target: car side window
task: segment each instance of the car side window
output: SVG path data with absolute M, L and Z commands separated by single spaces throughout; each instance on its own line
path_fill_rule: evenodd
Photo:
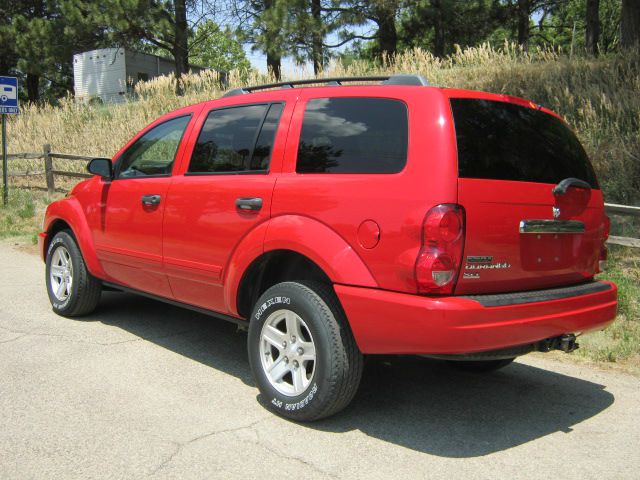
M 187 174 L 236 173 L 249 172 L 254 173 L 267 172 L 276 131 L 283 108 L 283 104 L 259 104 L 226 108 L 210 111 L 197 140 Z
M 306 105 L 300 138 L 296 169 L 297 173 L 338 173 L 342 174 L 357 173 L 397 173 L 403 169 L 407 161 L 408 139 L 408 117 L 406 104 L 398 100 L 379 98 L 352 97 L 310 99 Z
M 172 169 L 178 147 L 191 116 L 188 115 L 174 118 L 162 123 L 151 129 L 142 136 L 121 155 L 119 163 L 117 178 L 133 178 L 149 176 L 163 176 L 171 174 Z

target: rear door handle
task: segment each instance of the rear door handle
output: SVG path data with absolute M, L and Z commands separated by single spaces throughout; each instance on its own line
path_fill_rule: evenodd
M 152 194 L 148 195 L 143 195 L 141 199 L 142 205 L 145 206 L 152 206 L 159 205 L 161 200 L 161 195 L 157 194 Z
M 263 202 L 262 198 L 237 198 L 235 203 L 237 209 L 244 211 L 258 211 L 262 208 Z
M 552 190 L 553 195 L 557 196 L 560 195 L 564 195 L 567 191 L 569 187 L 573 186 L 579 188 L 587 189 L 591 189 L 590 184 L 585 181 L 575 178 L 571 177 L 563 180 L 556 185 Z

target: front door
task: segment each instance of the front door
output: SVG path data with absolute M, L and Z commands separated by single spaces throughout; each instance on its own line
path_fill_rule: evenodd
M 109 279 L 124 286 L 164 297 L 172 296 L 166 276 L 162 271 L 162 220 L 173 166 L 181 139 L 190 120 L 191 115 L 182 115 L 162 122 L 149 129 L 132 144 L 117 160 L 114 178 L 110 183 L 105 183 L 101 194 L 99 215 L 92 228 L 98 256 Z

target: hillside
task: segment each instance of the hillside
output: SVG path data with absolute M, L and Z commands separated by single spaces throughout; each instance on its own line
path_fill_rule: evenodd
M 348 65 L 333 65 L 325 76 L 354 76 L 409 72 L 421 73 L 435 85 L 476 89 L 522 96 L 557 111 L 574 127 L 593 160 L 608 201 L 640 205 L 640 54 L 572 59 L 550 52 L 539 52 L 528 56 L 510 47 L 498 50 L 480 46 L 460 52 L 441 61 L 421 50 L 397 57 L 394 62 L 379 68 L 365 62 Z M 175 97 L 173 80 L 165 78 L 137 85 L 137 100 L 121 105 L 75 105 L 72 99 L 61 100 L 60 106 L 25 107 L 22 115 L 9 119 L 10 152 L 41 151 L 42 143 L 49 143 L 59 152 L 110 157 L 135 133 L 160 115 L 179 107 L 217 97 L 223 94 L 214 75 L 187 76 L 187 91 L 185 97 Z M 631 371 L 640 372 L 640 250 L 612 246 L 608 271 L 603 277 L 616 281 L 620 288 L 619 317 L 610 329 L 580 338 L 583 347 L 573 357 L 591 361 L 616 363 Z M 12 189 L 9 209 L 0 209 L 0 238 L 22 236 L 35 239 L 43 211 L 49 200 L 46 195 L 19 189 Z M 628 219 L 613 217 L 613 232 L 638 237 L 639 226 Z M 246 79 L 236 75 L 231 78 L 230 87 L 269 82 L 270 78 L 255 75 Z M 83 163 L 69 162 L 64 168 L 83 168 Z
M 342 76 L 412 72 L 423 74 L 432 84 L 445 87 L 467 88 L 521 96 L 548 107 L 562 115 L 576 131 L 592 159 L 608 201 L 629 204 L 640 204 L 640 57 L 639 53 L 596 58 L 570 58 L 547 50 L 526 55 L 513 46 L 506 45 L 500 49 L 484 46 L 462 50 L 444 59 L 437 59 L 427 52 L 416 50 L 402 54 L 380 68 L 364 61 L 348 65 L 334 64 L 325 72 L 325 76 Z M 222 94 L 216 77 L 209 73 L 186 77 L 186 94 L 182 97 L 175 97 L 172 78 L 161 78 L 137 85 L 137 99 L 121 105 L 75 105 L 72 99 L 63 99 L 58 106 L 24 107 L 22 115 L 9 119 L 9 152 L 40 151 L 43 143 L 50 143 L 57 152 L 102 156 L 111 156 L 134 134 L 159 115 L 182 106 L 217 97 Z M 265 76 L 231 74 L 230 88 L 269 81 Z

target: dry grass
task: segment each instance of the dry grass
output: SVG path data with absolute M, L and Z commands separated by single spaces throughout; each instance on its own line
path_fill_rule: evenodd
M 639 375 L 640 375 L 640 249 L 611 245 L 610 249 L 607 271 L 599 277 L 616 282 L 618 289 L 618 314 L 613 324 L 604 330 L 585 334 L 579 338 L 580 349 L 568 357 L 564 354 L 555 353 L 551 356 L 561 360 L 570 359 L 574 361 L 597 364 Z
M 428 52 L 419 50 L 403 53 L 379 66 L 363 61 L 347 65 L 331 64 L 323 76 L 353 76 L 412 72 L 422 74 L 433 84 L 445 87 L 466 88 L 521 96 L 548 107 L 564 116 L 575 129 L 591 157 L 603 187 L 607 201 L 640 205 L 640 54 L 635 53 L 597 58 L 570 58 L 557 52 L 539 50 L 528 55 L 510 44 L 499 49 L 483 46 L 461 50 L 444 59 L 437 59 Z M 59 106 L 24 106 L 22 114 L 11 118 L 9 124 L 10 152 L 40 152 L 44 143 L 50 143 L 54 151 L 84 155 L 111 156 L 134 134 L 160 115 L 180 107 L 221 96 L 223 92 L 215 75 L 207 71 L 201 75 L 190 75 L 185 78 L 186 94 L 180 98 L 174 95 L 174 78 L 160 78 L 138 85 L 136 99 L 120 105 L 76 105 L 71 98 L 62 100 Z M 583 346 L 574 357 L 586 361 L 606 362 L 640 370 L 640 253 L 631 249 L 613 249 L 608 277 L 617 282 L 620 288 L 620 311 L 617 321 L 605 331 L 585 336 L 581 341 Z M 46 195 L 13 191 L 11 209 L 0 209 L 0 237 L 20 235 L 30 238 L 37 232 L 40 213 L 46 202 Z M 256 74 L 242 75 L 233 73 L 228 88 L 271 82 L 267 76 Z M 613 227 L 614 233 L 637 236 L 638 223 L 627 222 Z M 58 161 L 57 168 L 82 169 L 82 163 Z M 38 161 L 20 163 L 22 169 L 39 167 Z M 309 78 L 309 73 L 300 69 L 291 78 Z
M 615 322 L 606 330 L 585 336 L 583 343 L 584 349 L 577 351 L 581 356 L 598 361 L 630 363 L 640 368 L 640 249 L 617 246 L 610 246 L 610 254 L 606 273 L 601 277 L 614 281 L 617 285 L 619 290 L 618 301 L 618 315 Z
M 420 73 L 438 86 L 475 89 L 521 96 L 551 108 L 562 115 L 573 125 L 592 158 L 601 180 L 608 200 L 629 204 L 640 203 L 640 55 L 634 54 L 593 58 L 570 58 L 557 52 L 541 50 L 531 53 L 524 53 L 516 47 L 507 44 L 499 50 L 487 45 L 461 50 L 444 59 L 435 58 L 428 52 L 419 49 L 401 54 L 379 66 L 363 61 L 345 66 L 339 63 L 331 64 L 323 76 L 343 76 L 411 72 Z M 185 77 L 186 94 L 181 97 L 174 96 L 174 78 L 162 77 L 137 85 L 137 99 L 118 105 L 76 105 L 71 98 L 63 99 L 59 106 L 24 106 L 22 114 L 11 118 L 9 126 L 10 152 L 41 151 L 43 143 L 48 143 L 58 152 L 111 157 L 134 134 L 159 115 L 183 106 L 218 97 L 223 93 L 216 75 L 211 72 Z M 271 81 L 266 75 L 232 73 L 228 88 Z M 292 78 L 309 77 L 308 73 L 301 69 Z

